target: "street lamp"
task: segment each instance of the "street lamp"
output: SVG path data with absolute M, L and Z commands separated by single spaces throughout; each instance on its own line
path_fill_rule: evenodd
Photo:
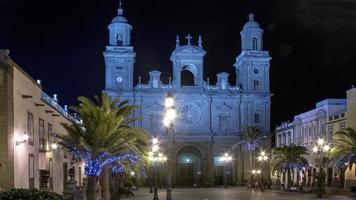
M 173 158 L 172 153 L 173 130 L 173 123 L 176 117 L 176 110 L 174 104 L 174 99 L 172 94 L 168 93 L 165 99 L 165 116 L 163 122 L 166 127 L 167 127 L 168 137 L 168 154 L 169 158 L 167 161 L 167 193 L 166 200 L 172 200 L 172 192 L 171 173 L 172 168 L 171 163 L 171 159 Z
M 263 175 L 264 166 L 263 163 L 264 163 L 268 160 L 268 156 L 267 156 L 265 151 L 261 151 L 258 156 L 257 158 L 258 160 L 261 164 L 261 170 L 262 168 L 261 175 L 261 189 L 264 190 L 264 186 L 265 186 L 263 177 L 264 173 Z
M 255 184 L 254 183 L 254 178 L 255 174 L 256 176 L 261 174 L 263 172 L 259 169 L 252 169 L 251 172 L 252 178 L 251 183 L 252 181 L 251 186 L 253 189 L 254 187 Z
M 317 175 L 317 198 L 322 198 L 324 193 L 325 193 L 325 174 L 323 168 L 322 169 L 323 162 L 327 163 L 327 160 L 326 160 L 331 149 L 329 144 L 327 144 L 323 138 L 319 138 L 316 145 L 312 149 L 314 153 L 318 156 L 318 159 L 317 159 L 319 167 L 319 171 Z
M 220 159 L 220 161 L 224 162 L 224 188 L 227 188 L 227 176 L 228 170 L 227 172 L 228 166 L 228 165 L 232 160 L 232 155 L 231 157 L 228 153 L 224 153 L 224 154 Z
M 150 152 L 149 151 L 149 156 L 148 158 L 154 169 L 154 191 L 154 195 L 153 200 L 159 200 L 158 197 L 157 179 L 158 175 L 158 166 L 159 164 L 167 161 L 167 157 L 159 151 L 159 142 L 157 138 L 153 138 L 152 141 L 152 148 Z

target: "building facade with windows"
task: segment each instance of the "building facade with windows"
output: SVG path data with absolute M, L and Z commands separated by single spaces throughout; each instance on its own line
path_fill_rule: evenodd
M 287 127 L 293 131 L 293 137 L 290 143 L 278 143 L 280 133 L 283 128 L 283 122 L 281 126 L 277 126 L 275 130 L 276 136 L 276 144 L 288 145 L 293 144 L 306 147 L 309 153 L 306 157 L 311 167 L 310 171 L 300 172 L 294 171 L 293 181 L 297 183 L 303 181 L 312 184 L 314 181 L 314 175 L 319 167 L 317 155 L 313 154 L 313 147 L 316 145 L 319 138 L 324 138 L 326 142 L 332 145 L 333 141 L 333 135 L 338 131 L 342 130 L 347 127 L 347 99 L 326 99 L 317 103 L 315 108 L 311 110 L 295 116 L 292 123 L 288 123 Z M 338 178 L 339 182 L 338 183 L 342 188 L 345 184 L 345 173 L 336 174 L 331 165 L 325 170 L 327 175 L 327 181 L 328 185 L 332 185 L 333 178 Z
M 35 188 L 53 191 L 59 193 L 63 192 L 64 183 L 68 178 L 68 169 L 74 166 L 76 173 L 76 180 L 80 183 L 83 176 L 83 166 L 69 155 L 60 146 L 56 147 L 56 142 L 52 134 L 65 134 L 66 132 L 62 125 L 71 123 L 71 117 L 66 110 L 59 106 L 57 96 L 51 97 L 44 93 L 39 81 L 35 81 L 10 58 L 8 50 L 0 50 L 0 119 L 0 188 L 4 189 L 17 188 Z
M 292 122 L 286 121 L 288 122 L 283 122 L 278 126 L 275 129 L 275 146 L 277 147 L 288 146 L 294 143 L 294 136 L 293 131 L 294 133 L 294 127 Z
M 149 73 L 149 81 L 144 83 L 138 78 L 138 83 L 134 84 L 134 76 L 136 52 L 131 44 L 131 33 L 132 27 L 124 16 L 121 6 L 117 15 L 108 27 L 109 31 L 109 44 L 104 52 L 104 56 L 106 68 L 106 77 L 105 92 L 113 97 L 120 96 L 125 99 L 129 99 L 133 104 L 137 104 L 141 108 L 134 114 L 140 118 L 135 125 L 147 129 L 151 135 L 167 142 L 167 129 L 163 126 L 164 100 L 168 93 L 173 93 L 175 100 L 175 105 L 178 116 L 174 123 L 174 155 L 172 159 L 173 165 L 173 184 L 180 186 L 207 185 L 222 184 L 223 173 L 228 174 L 230 183 L 243 179 L 249 179 L 248 161 L 244 162 L 248 157 L 248 153 L 243 157 L 237 145 L 241 140 L 241 132 L 245 127 L 255 125 L 261 127 L 266 137 L 270 138 L 270 113 L 271 95 L 269 85 L 269 77 L 270 59 L 269 52 L 263 50 L 263 31 L 260 26 L 255 20 L 253 14 L 249 14 L 249 19 L 240 33 L 242 46 L 234 64 L 236 84 L 230 84 L 228 79 L 230 74 L 223 72 L 217 74 L 217 82 L 213 84 L 204 75 L 204 58 L 206 54 L 201 36 L 195 43 L 189 34 L 186 38 L 186 42 L 181 41 L 178 36 L 172 45 L 173 49 L 170 59 L 172 63 L 172 76 L 166 75 L 162 77 L 160 71 L 154 70 Z M 224 152 L 230 152 L 234 158 L 226 171 L 220 158 Z M 191 84 L 184 84 L 184 73 L 189 73 L 194 77 Z M 270 146 L 270 141 L 266 138 L 266 146 Z

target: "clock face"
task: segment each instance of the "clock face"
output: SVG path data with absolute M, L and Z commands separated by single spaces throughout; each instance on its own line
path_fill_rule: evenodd
M 119 75 L 116 79 L 116 80 L 118 83 L 122 83 L 123 82 L 123 78 L 120 76 Z

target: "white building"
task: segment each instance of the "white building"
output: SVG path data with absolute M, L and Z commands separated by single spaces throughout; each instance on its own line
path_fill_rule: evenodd
M 283 123 L 281 126 L 277 126 L 275 130 L 276 136 L 276 146 L 279 147 L 283 145 L 287 145 L 294 144 L 306 147 L 309 153 L 306 157 L 311 167 L 311 169 L 306 173 L 304 178 L 307 183 L 313 183 L 313 175 L 319 166 L 315 155 L 312 150 L 319 138 L 324 138 L 328 143 L 332 144 L 332 138 L 334 133 L 346 127 L 346 107 L 347 109 L 346 99 L 326 99 L 315 104 L 317 106 L 313 109 L 295 116 L 292 123 Z M 330 186 L 334 176 L 333 170 L 330 166 L 327 170 L 327 181 Z M 295 171 L 293 178 L 294 182 L 303 181 L 303 174 Z M 342 178 L 340 178 L 343 185 Z
M 74 166 L 76 174 L 76 179 L 80 185 L 83 174 L 83 166 L 77 162 L 60 147 L 56 148 L 55 141 L 53 134 L 65 134 L 66 132 L 62 125 L 71 123 L 71 117 L 66 110 L 59 106 L 56 94 L 52 99 L 43 91 L 39 81 L 35 81 L 12 60 L 10 59 L 8 50 L 0 50 L 0 156 L 0 188 L 4 189 L 15 188 L 37 188 L 62 193 L 64 183 L 68 178 L 68 169 Z
M 294 136 L 293 131 L 294 133 L 294 127 L 292 122 L 286 121 L 288 122 L 283 122 L 278 126 L 276 127 L 275 132 L 276 141 L 275 143 L 276 147 L 287 146 L 292 145 L 290 144 L 294 143 Z

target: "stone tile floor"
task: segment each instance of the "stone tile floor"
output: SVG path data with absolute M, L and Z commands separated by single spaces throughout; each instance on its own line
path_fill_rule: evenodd
M 263 192 L 245 188 L 247 187 L 232 187 L 227 189 L 221 188 L 206 188 L 192 189 L 173 189 L 173 200 L 253 200 L 303 200 L 316 199 L 316 194 L 307 194 L 295 192 L 288 192 L 272 190 L 267 191 Z M 123 198 L 127 200 L 131 199 L 138 200 L 153 200 L 153 194 L 148 192 L 150 191 L 146 188 L 140 188 L 139 190 L 134 192 L 135 196 L 130 198 Z M 353 199 L 347 196 L 336 195 L 332 196 L 328 195 L 323 199 L 344 200 L 350 200 Z M 166 196 L 166 192 L 164 188 L 159 191 L 159 200 L 165 200 Z

